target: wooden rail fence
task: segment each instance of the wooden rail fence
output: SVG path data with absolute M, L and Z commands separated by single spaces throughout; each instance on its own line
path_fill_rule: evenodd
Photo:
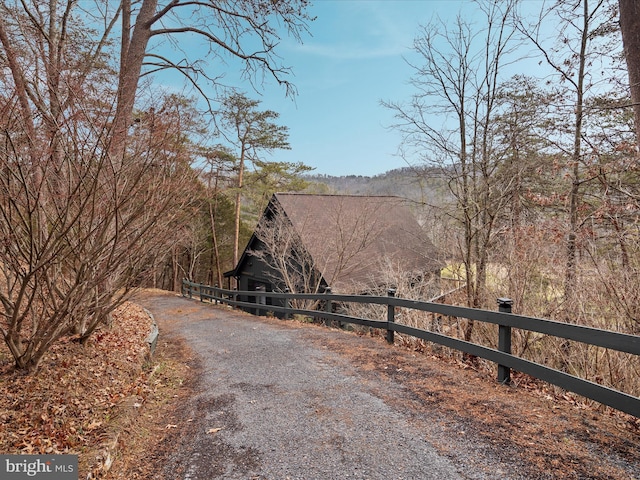
M 626 334 L 521 315 L 511 314 L 511 300 L 504 298 L 498 299 L 499 311 L 493 311 L 397 298 L 393 290 L 389 290 L 388 296 L 334 295 L 329 291 L 322 294 L 302 294 L 267 292 L 258 290 L 253 292 L 229 290 L 183 280 L 182 295 L 191 298 L 245 308 L 257 314 L 264 314 L 268 311 L 281 313 L 287 316 L 297 314 L 312 317 L 326 322 L 335 321 L 341 324 L 348 323 L 386 330 L 387 341 L 393 344 L 395 331 L 451 348 L 472 355 L 486 359 L 498 365 L 498 382 L 509 383 L 511 369 L 521 372 L 640 418 L 640 398 L 516 356 L 511 354 L 511 329 L 515 328 L 543 334 L 640 356 L 640 336 Z M 451 337 L 446 335 L 409 326 L 396 322 L 395 308 L 412 309 L 498 325 L 498 350 Z M 387 319 L 381 320 L 353 317 L 333 312 L 333 306 L 337 303 L 350 303 L 387 305 Z M 306 300 L 318 302 L 325 307 L 321 310 L 306 310 L 291 307 L 291 300 Z M 267 299 L 278 300 L 285 306 L 267 304 Z M 239 301 L 240 298 L 254 299 L 256 301 Z

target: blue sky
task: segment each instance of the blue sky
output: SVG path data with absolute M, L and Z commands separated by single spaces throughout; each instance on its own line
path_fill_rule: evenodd
M 298 95 L 294 101 L 285 97 L 282 88 L 267 84 L 261 97 L 248 90 L 249 97 L 262 99 L 261 106 L 279 112 L 281 124 L 289 127 L 291 151 L 277 151 L 267 158 L 280 161 L 302 162 L 315 168 L 316 173 L 332 175 L 376 175 L 408 164 L 396 154 L 400 141 L 399 135 L 388 128 L 393 119 L 391 112 L 380 105 L 381 100 L 407 100 L 413 91 L 407 83 L 412 73 L 402 56 L 408 54 L 419 25 L 428 23 L 435 13 L 441 16 L 455 15 L 466 2 L 462 1 L 388 0 L 316 0 L 310 12 L 318 18 L 310 24 L 310 36 L 305 37 L 302 45 L 291 39 L 283 39 L 280 51 L 285 63 L 293 68 Z
M 256 91 L 249 82 L 241 84 L 231 62 L 220 70 L 220 63 L 212 62 L 209 73 L 214 76 L 224 74 L 226 83 L 236 86 L 250 98 L 261 100 L 260 110 L 270 109 L 280 113 L 279 124 L 289 127 L 291 150 L 280 150 L 265 156 L 264 160 L 301 162 L 314 168 L 315 173 L 331 175 L 377 175 L 409 164 L 397 154 L 401 141 L 399 133 L 388 127 L 393 123 L 393 113 L 381 105 L 381 101 L 408 101 L 414 91 L 409 82 L 413 71 L 403 57 L 411 57 L 411 47 L 421 25 L 426 25 L 436 16 L 446 20 L 462 12 L 468 20 L 476 7 L 471 0 L 315 0 L 308 13 L 317 19 L 309 24 L 310 35 L 304 35 L 302 44 L 283 33 L 278 52 L 284 65 L 292 68 L 294 75 L 290 78 L 299 93 L 294 99 L 285 96 L 285 89 L 269 79 Z M 159 82 L 170 88 L 180 88 L 167 75 Z M 192 52 L 197 46 L 181 43 L 182 48 Z M 526 5 L 540 7 L 540 0 L 529 0 Z

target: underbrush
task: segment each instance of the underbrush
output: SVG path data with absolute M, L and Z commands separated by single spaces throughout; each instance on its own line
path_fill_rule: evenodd
M 640 397 L 640 357 L 634 355 L 518 329 L 512 329 L 512 353 L 517 356 L 635 396 Z M 467 319 L 402 308 L 395 308 L 395 322 L 462 340 L 468 323 Z M 476 358 L 471 358 L 456 350 L 409 336 L 395 333 L 395 343 L 404 347 L 457 362 L 494 378 L 497 374 L 497 367 L 494 363 Z M 634 334 L 634 330 L 624 322 L 607 316 L 607 312 L 593 308 L 586 309 L 587 301 L 583 296 L 579 310 L 572 314 L 565 305 L 562 313 L 563 317 L 577 318 L 580 324 L 585 326 Z M 546 395 L 554 395 L 589 408 L 608 409 L 598 403 L 536 380 L 525 375 L 514 375 L 515 382 L 537 388 Z M 498 349 L 498 325 L 475 321 L 473 326 L 471 342 L 494 349 Z M 386 305 L 349 304 L 344 306 L 346 315 L 364 318 L 386 320 Z M 429 299 L 424 294 L 424 285 L 418 290 L 406 287 L 395 294 L 399 297 L 418 300 Z M 464 305 L 465 299 L 462 292 L 447 297 L 445 304 Z M 378 331 L 364 327 L 352 326 L 356 331 L 384 335 L 384 331 Z

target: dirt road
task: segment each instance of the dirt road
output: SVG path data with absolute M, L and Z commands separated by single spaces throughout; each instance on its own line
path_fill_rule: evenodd
M 386 345 L 383 341 L 318 326 L 252 316 L 220 306 L 213 306 L 171 295 L 161 294 L 143 296 L 137 301 L 152 312 L 159 324 L 162 338 L 181 337 L 190 346 L 201 370 L 194 397 L 182 404 L 173 443 L 159 461 L 155 479 L 175 479 L 407 479 L 632 478 L 639 474 L 635 449 L 607 453 L 605 458 L 596 458 L 581 445 L 575 445 L 590 461 L 547 444 L 557 435 L 533 437 L 531 432 L 544 430 L 546 415 L 554 415 L 554 409 L 535 400 L 518 412 L 512 411 L 519 402 L 514 392 L 449 365 L 449 372 L 442 372 L 443 364 L 419 354 Z M 575 436 L 597 451 L 596 437 L 577 432 Z M 523 446 L 509 442 L 514 433 L 523 438 Z M 464 398 L 455 399 L 465 387 L 468 392 Z M 535 456 L 525 450 L 541 449 Z M 586 431 L 596 428 L 583 422 Z M 536 417 L 541 424 L 530 426 Z M 563 443 L 575 441 L 567 436 Z M 523 449 L 525 439 L 531 447 Z

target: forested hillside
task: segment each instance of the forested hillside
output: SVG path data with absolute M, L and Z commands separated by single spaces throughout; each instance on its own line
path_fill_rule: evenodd
M 358 176 L 354 175 L 342 176 L 318 175 L 308 174 L 303 177 L 314 185 L 308 189 L 323 193 L 329 193 L 359 195 L 396 195 L 419 202 L 429 201 L 447 194 L 443 176 L 439 170 L 422 167 L 405 167 L 374 176 Z

